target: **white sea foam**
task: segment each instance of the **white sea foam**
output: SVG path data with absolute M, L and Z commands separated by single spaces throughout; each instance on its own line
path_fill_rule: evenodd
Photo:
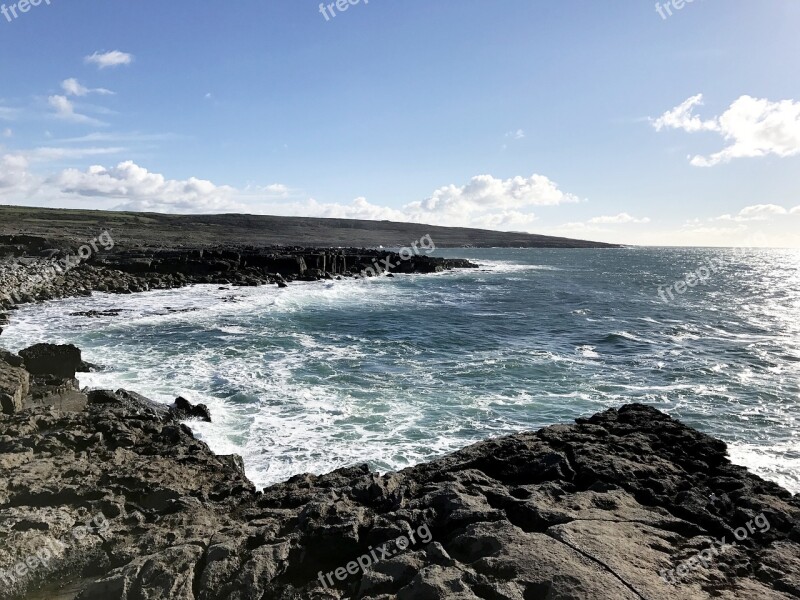
M 589 270 L 481 259 L 482 269 L 424 276 L 293 284 L 286 289 L 204 286 L 123 296 L 101 294 L 20 309 L 3 335 L 2 343 L 15 350 L 42 341 L 77 344 L 87 359 L 108 369 L 79 376 L 83 385 L 107 388 L 127 387 L 167 404 L 179 395 L 210 406 L 215 422 L 191 425 L 217 452 L 242 454 L 249 475 L 260 486 L 303 472 L 320 473 L 363 462 L 383 470 L 400 469 L 486 438 L 560 422 L 632 401 L 647 402 L 728 441 L 735 459 L 797 492 L 798 456 L 789 443 L 755 445 L 755 439 L 786 439 L 786 431 L 795 430 L 798 335 L 785 313 L 772 306 L 766 313 L 784 315 L 768 328 L 768 320 L 737 317 L 738 306 L 716 306 L 710 321 L 704 313 L 686 314 L 693 306 L 659 306 L 658 316 L 636 300 L 635 285 L 626 266 L 624 284 L 609 278 L 620 258 L 608 255 L 601 280 Z M 119 317 L 71 317 L 77 311 L 121 310 Z M 560 292 L 565 304 L 553 304 L 551 292 Z M 758 311 L 766 302 L 751 302 L 751 310 Z
M 523 264 L 506 261 L 478 260 L 477 262 L 481 270 L 487 271 L 500 274 L 513 273 L 522 273 L 536 271 L 561 271 L 563 269 L 549 265 Z
M 767 447 L 741 442 L 734 442 L 728 444 L 729 454 L 732 462 L 748 468 L 761 477 L 775 482 L 794 494 L 800 494 L 800 454 L 797 441 L 791 443 L 777 444 Z

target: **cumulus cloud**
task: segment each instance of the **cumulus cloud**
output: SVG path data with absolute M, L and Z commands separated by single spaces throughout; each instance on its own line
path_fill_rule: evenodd
M 406 214 L 399 210 L 372 204 L 363 197 L 358 197 L 349 204 L 333 203 L 320 203 L 312 198 L 307 202 L 287 207 L 292 214 L 303 216 L 314 216 L 328 218 L 375 220 L 397 220 L 401 221 L 408 220 Z
M 48 104 L 54 109 L 56 117 L 60 119 L 78 123 L 98 126 L 106 124 L 98 120 L 76 112 L 73 104 L 66 96 L 58 95 L 53 95 L 48 98 Z
M 18 154 L 7 154 L 0 157 L 0 194 L 11 193 L 26 193 L 32 181 L 32 177 L 28 171 L 29 161 L 26 157 Z
M 707 156 L 698 155 L 691 158 L 691 164 L 700 167 L 711 167 L 738 158 L 759 157 L 773 155 L 783 158 L 800 154 L 800 102 L 786 100 L 774 102 L 745 95 L 736 100 L 722 115 L 706 121 L 693 114 L 693 109 L 702 104 L 703 96 L 699 93 L 655 120 L 653 124 L 657 132 L 666 129 L 679 129 L 689 132 L 708 131 L 718 133 L 729 144 L 720 151 Z
M 755 221 L 766 221 L 778 216 L 800 213 L 800 206 L 790 209 L 774 204 L 759 204 L 746 207 L 738 212 L 736 215 L 726 214 L 719 217 L 716 220 L 740 222 Z
M 636 218 L 625 212 L 612 216 L 601 216 L 590 219 L 588 223 L 597 224 L 627 224 L 631 223 L 636 224 L 645 224 L 650 222 L 650 218 Z
M 519 176 L 504 180 L 488 175 L 474 176 L 467 184 L 460 186 L 453 184 L 438 189 L 427 199 L 406 205 L 403 210 L 409 217 L 411 221 L 438 224 L 448 223 L 452 225 L 485 226 L 496 223 L 498 219 L 518 224 L 524 220 L 531 223 L 535 216 L 530 210 L 535 207 L 550 206 L 580 202 L 580 198 L 572 194 L 562 191 L 557 184 L 545 176 L 535 174 L 527 178 Z
M 749 206 L 741 210 L 739 214 L 740 217 L 753 220 L 764 220 L 776 215 L 784 215 L 788 212 L 784 207 L 773 204 L 761 204 L 759 205 Z
M 509 230 L 526 230 L 538 219 L 531 208 L 580 202 L 578 197 L 560 190 L 557 184 L 544 176 L 534 175 L 529 178 L 519 177 L 504 180 L 488 175 L 473 177 L 465 186 L 451 185 L 440 188 L 424 200 L 410 203 L 400 208 L 391 208 L 370 203 L 366 198 L 360 197 L 348 204 L 334 203 L 320 203 L 315 200 L 283 207 L 295 215 L 372 220 L 387 220 L 449 226 L 457 226 Z
M 85 170 L 65 169 L 48 176 L 37 175 L 31 170 L 33 164 L 125 152 L 126 148 L 100 147 L 76 148 L 42 147 L 14 154 L 0 155 L 0 193 L 6 202 L 39 206 L 80 207 L 171 213 L 273 213 L 270 209 L 281 205 L 269 206 L 269 202 L 279 200 L 290 192 L 288 187 L 278 184 L 261 187 L 252 187 L 241 190 L 193 177 L 183 180 L 168 179 L 163 175 L 151 172 L 131 161 L 121 162 L 115 167 L 92 166 Z
M 129 161 L 120 163 L 115 167 L 94 166 L 87 169 L 65 169 L 48 176 L 33 173 L 32 167 L 42 168 L 42 163 L 127 151 L 123 148 L 97 146 L 80 149 L 52 146 L 0 156 L 0 203 L 77 208 L 92 208 L 175 213 L 242 213 L 400 221 L 518 231 L 532 231 L 535 224 L 537 233 L 614 242 L 652 244 L 725 245 L 746 245 L 800 247 L 795 215 L 800 216 L 800 206 L 789 209 L 773 204 L 761 204 L 744 207 L 737 215 L 692 220 L 679 229 L 638 226 L 651 220 L 624 212 L 556 226 L 543 225 L 531 208 L 577 202 L 577 197 L 561 190 L 555 183 L 543 176 L 503 180 L 488 176 L 479 176 L 463 186 L 446 186 L 437 190 L 428 199 L 395 208 L 374 204 L 361 196 L 349 203 L 322 203 L 313 199 L 301 200 L 297 191 L 281 184 L 235 188 L 197 178 L 171 179 Z M 467 211 L 458 216 L 459 209 Z
M 63 192 L 91 197 L 104 197 L 122 200 L 117 208 L 124 210 L 140 210 L 164 212 L 195 212 L 239 210 L 244 207 L 233 200 L 235 189 L 227 186 L 218 186 L 209 181 L 192 177 L 186 180 L 168 180 L 162 174 L 153 173 L 131 161 L 125 161 L 112 168 L 93 166 L 85 171 L 70 169 L 65 170 L 49 181 Z
M 95 93 L 95 94 L 106 95 L 112 95 L 115 93 L 105 88 L 97 88 L 91 89 L 84 86 L 75 78 L 70 78 L 63 81 L 61 85 L 63 90 L 67 96 L 76 96 L 80 97 Z
M 85 57 L 84 60 L 87 64 L 93 64 L 102 69 L 132 64 L 134 58 L 132 54 L 122 52 L 118 50 L 106 52 L 95 52 L 91 55 Z
M 361 196 L 349 203 L 322 203 L 312 199 L 300 201 L 291 189 L 281 183 L 260 187 L 250 186 L 238 189 L 194 177 L 184 180 L 174 180 L 148 170 L 131 161 L 125 161 L 115 167 L 93 166 L 85 170 L 67 169 L 39 181 L 41 196 L 73 206 L 82 205 L 81 199 L 91 199 L 95 205 L 118 209 L 181 213 L 236 212 L 376 220 L 385 220 L 518 231 L 529 230 L 538 219 L 532 208 L 579 202 L 579 198 L 560 189 L 556 183 L 541 174 L 502 180 L 489 175 L 476 176 L 464 185 L 448 185 L 435 190 L 428 198 L 396 208 L 371 203 Z M 121 147 L 92 146 L 84 148 L 44 147 L 31 150 L 21 155 L 28 161 L 44 162 L 120 153 L 127 150 Z M 27 168 L 27 162 L 16 169 L 7 169 L 6 178 L 9 182 L 17 181 L 19 168 Z

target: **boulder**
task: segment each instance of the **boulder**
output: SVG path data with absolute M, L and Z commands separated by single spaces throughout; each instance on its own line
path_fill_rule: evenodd
M 170 408 L 173 415 L 179 420 L 200 420 L 208 423 L 212 422 L 211 415 L 208 407 L 204 404 L 193 405 L 190 401 L 182 397 L 178 397 Z
M 37 344 L 23 350 L 18 354 L 23 358 L 27 370 L 33 375 L 48 375 L 66 379 L 74 379 L 76 372 L 80 369 L 82 362 L 80 349 L 72 345 Z

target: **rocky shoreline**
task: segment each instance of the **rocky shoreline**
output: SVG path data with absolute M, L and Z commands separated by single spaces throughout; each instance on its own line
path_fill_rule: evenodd
M 360 248 L 321 248 L 237 246 L 164 249 L 160 248 L 120 248 L 106 231 L 105 247 L 96 240 L 76 250 L 56 240 L 31 236 L 0 236 L 0 311 L 10 309 L 19 304 L 76 296 L 88 296 L 94 291 L 127 294 L 152 290 L 178 288 L 194 284 L 211 284 L 241 286 L 276 285 L 283 288 L 295 281 L 315 281 L 403 274 L 428 274 L 463 268 L 478 268 L 475 264 L 463 259 L 446 259 L 430 255 L 435 248 L 433 240 L 427 238 L 399 251 Z M 84 259 L 77 252 L 83 248 L 88 249 Z M 8 320 L 0 313 L 0 327 Z
M 68 600 L 159 599 L 472 599 L 646 599 L 743 598 L 780 599 L 800 597 L 800 499 L 728 462 L 725 445 L 645 405 L 627 406 L 564 425 L 484 442 L 433 462 L 383 476 L 358 466 L 321 476 L 300 475 L 260 492 L 247 480 L 240 457 L 215 455 L 182 421 L 195 412 L 185 401 L 168 408 L 128 391 L 81 391 L 74 377 L 81 364 L 79 349 L 67 346 L 42 346 L 0 357 L 0 398 L 17 397 L 17 410 L 0 417 L 0 597 Z
M 194 435 L 186 420 L 214 418 L 181 398 L 170 408 L 128 391 L 82 390 L 77 379 L 86 366 L 77 347 L 41 344 L 15 354 L 0 351 L 0 599 L 69 600 L 431 599 L 496 600 L 605 599 L 783 599 L 800 597 L 800 498 L 730 463 L 724 444 L 642 404 L 627 406 L 568 424 L 480 443 L 443 458 L 396 473 L 380 475 L 358 466 L 319 476 L 304 474 L 260 491 L 247 479 L 240 457 L 216 455 Z M 291 285 L 291 281 L 360 276 L 378 260 L 399 264 L 390 273 L 426 273 L 474 266 L 466 262 L 359 249 L 245 248 L 162 250 L 136 247 L 97 254 L 60 274 L 52 263 L 69 251 L 30 237 L 5 245 L 14 256 L 0 267 L 0 289 L 9 299 L 4 306 L 102 291 L 125 293 L 202 283 L 233 285 Z

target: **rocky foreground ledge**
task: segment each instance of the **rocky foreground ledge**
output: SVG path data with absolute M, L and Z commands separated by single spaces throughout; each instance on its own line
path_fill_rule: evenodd
M 530 600 L 786 599 L 800 597 L 800 499 L 728 462 L 725 445 L 647 406 L 632 405 L 562 425 L 481 443 L 430 463 L 382 476 L 360 466 L 320 476 L 302 475 L 259 492 L 247 479 L 238 456 L 217 456 L 182 422 L 191 406 L 164 407 L 128 391 L 79 391 L 74 380 L 80 357 L 72 347 L 40 347 L 0 357 L 0 397 L 13 409 L 0 416 L 0 598 L 107 600 L 401 599 Z

